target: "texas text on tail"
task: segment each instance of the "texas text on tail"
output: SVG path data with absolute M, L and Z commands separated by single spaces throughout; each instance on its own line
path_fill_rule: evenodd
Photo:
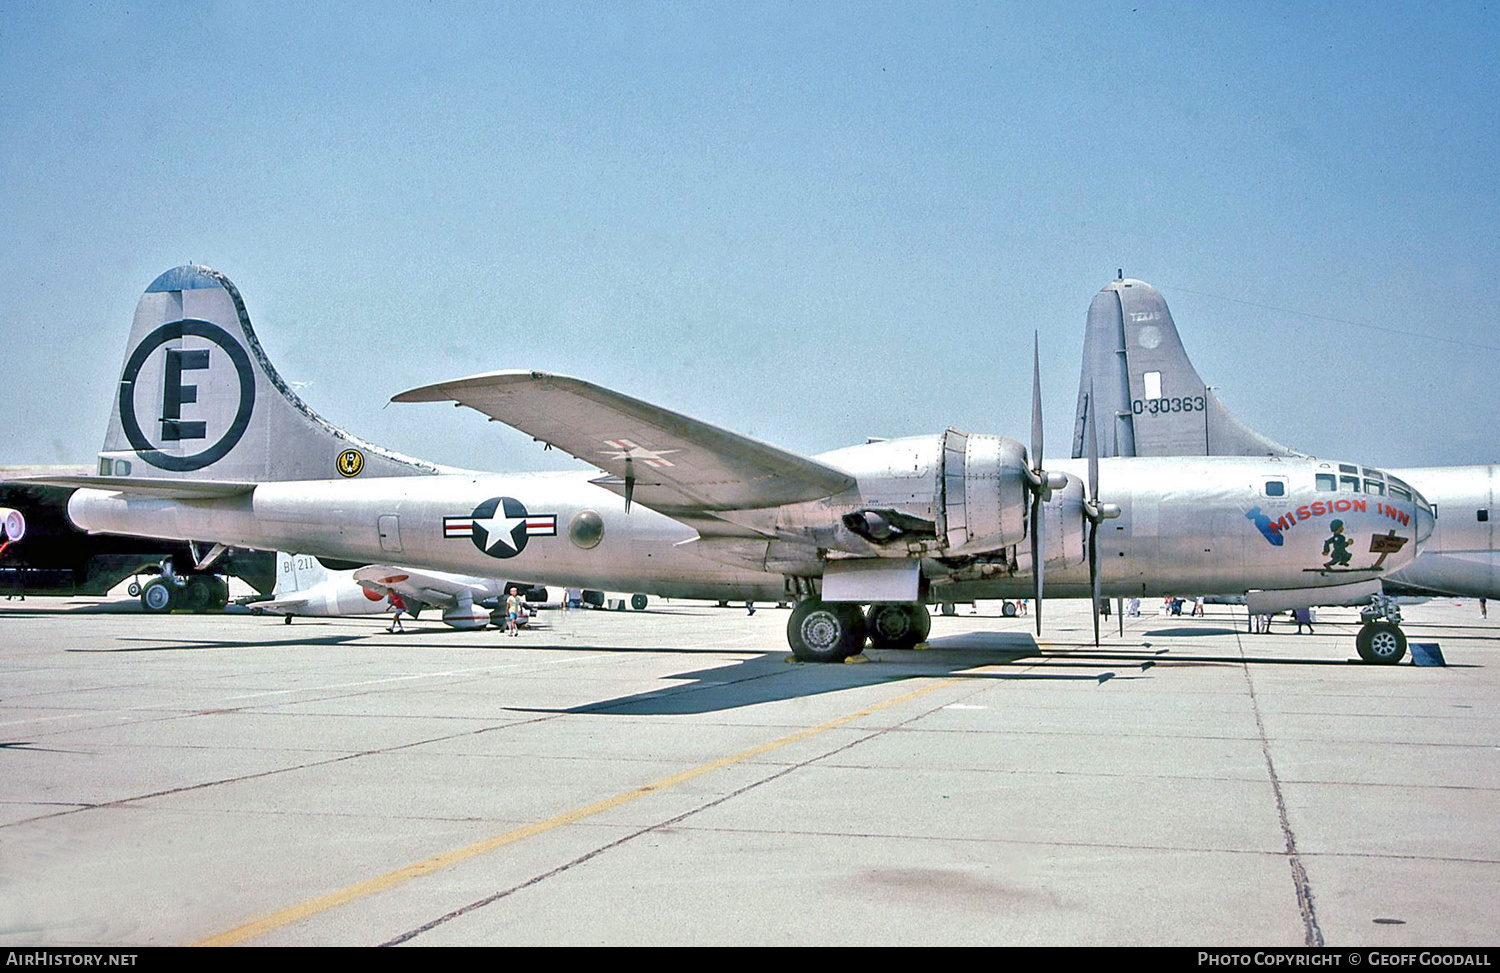
M 440 468 L 362 442 L 314 415 L 266 361 L 236 289 L 221 274 L 183 266 L 152 283 L 137 313 L 97 476 L 66 480 L 80 487 L 69 506 L 70 517 L 88 530 L 184 539 L 555 585 L 713 599 L 799 601 L 788 623 L 788 641 L 801 659 L 832 660 L 859 652 L 868 635 L 880 646 L 911 646 L 928 633 L 928 603 L 1033 596 L 1040 631 L 1044 571 L 1053 595 L 1151 595 L 1185 590 L 1205 580 L 1223 592 L 1363 586 L 1409 561 L 1432 525 L 1422 498 L 1326 509 L 1314 487 L 1318 461 L 1255 457 L 1042 459 L 1040 400 L 1034 359 L 1032 443 L 956 430 L 854 446 L 811 458 L 574 378 L 531 371 L 496 372 L 414 389 L 397 400 L 464 404 L 573 455 L 605 473 L 490 474 Z M 1296 530 L 1298 504 L 1315 504 L 1320 511 Z
M 1166 302 L 1156 288 L 1139 280 L 1122 279 L 1110 282 L 1094 299 L 1088 313 L 1073 456 L 1083 456 L 1083 413 L 1091 389 L 1101 415 L 1114 417 L 1103 437 L 1102 452 L 1121 456 L 1304 456 L 1249 429 L 1225 409 L 1189 360 Z M 1380 470 L 1343 463 L 1318 463 L 1325 498 L 1364 496 L 1366 503 L 1381 503 L 1419 490 L 1441 515 L 1415 561 L 1381 578 L 1387 594 L 1443 594 L 1470 597 L 1500 598 L 1500 561 L 1496 552 L 1495 522 L 1491 519 L 1500 467 L 1494 465 Z M 1314 593 L 1305 604 L 1337 604 Z

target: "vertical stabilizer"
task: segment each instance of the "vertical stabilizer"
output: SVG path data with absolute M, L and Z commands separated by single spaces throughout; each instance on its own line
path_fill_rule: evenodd
M 297 396 L 270 363 L 255 334 L 238 291 L 225 276 L 203 266 L 182 266 L 164 273 L 149 286 L 138 305 L 99 466 L 99 475 L 252 482 L 426 474 L 438 472 L 436 467 L 359 440 L 320 417 Z
M 1094 299 L 1088 312 L 1072 456 L 1084 456 L 1085 404 L 1091 386 L 1094 391 L 1100 436 L 1099 451 L 1102 456 L 1302 455 L 1253 431 L 1230 413 L 1200 378 L 1184 349 L 1169 310 L 1158 289 L 1140 280 L 1122 279 L 1110 282 Z
M 327 580 L 329 576 L 329 570 L 314 557 L 307 555 L 296 555 L 277 551 L 277 578 L 273 598 L 284 598 L 296 593 L 305 591 Z

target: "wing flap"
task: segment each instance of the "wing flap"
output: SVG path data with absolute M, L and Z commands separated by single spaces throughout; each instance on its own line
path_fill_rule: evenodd
M 855 484 L 854 478 L 842 470 L 763 442 L 572 377 L 533 371 L 502 371 L 421 387 L 395 396 L 395 402 L 454 401 L 514 427 L 620 479 L 620 490 L 629 479 L 635 500 L 669 515 L 772 507 L 834 496 Z

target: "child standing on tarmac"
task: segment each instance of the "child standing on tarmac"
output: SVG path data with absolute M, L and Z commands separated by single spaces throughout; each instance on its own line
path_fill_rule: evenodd
M 404 633 L 404 628 L 399 617 L 407 609 L 399 593 L 391 590 L 388 595 L 388 600 L 394 612 L 388 631 L 393 634 L 399 632 Z
M 518 589 L 512 586 L 506 601 L 507 627 L 507 633 L 511 636 L 518 636 L 518 620 L 519 614 L 522 609 L 522 600 L 518 593 Z

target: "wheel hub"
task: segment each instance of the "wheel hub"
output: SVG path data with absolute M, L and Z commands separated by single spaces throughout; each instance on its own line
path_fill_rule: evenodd
M 894 642 L 902 639 L 908 634 L 911 628 L 911 621 L 907 613 L 899 609 L 887 609 L 876 613 L 874 628 L 881 639 Z
M 809 615 L 802 623 L 801 634 L 803 641 L 810 647 L 818 651 L 828 650 L 836 646 L 842 634 L 842 626 L 837 618 L 830 611 L 818 611 Z

